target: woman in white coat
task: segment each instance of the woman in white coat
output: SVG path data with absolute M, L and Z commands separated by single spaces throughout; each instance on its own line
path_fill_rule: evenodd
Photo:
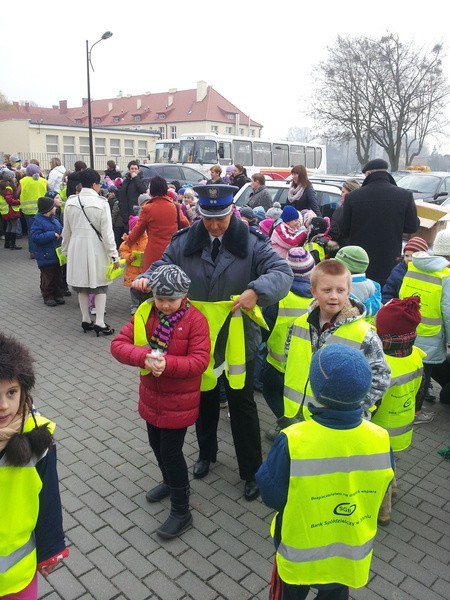
M 93 330 L 98 334 L 111 335 L 115 331 L 104 322 L 107 289 L 111 281 L 106 278 L 107 269 L 113 261 L 115 266 L 119 267 L 119 259 L 112 227 L 111 214 L 108 202 L 98 194 L 100 187 L 100 176 L 98 172 L 92 169 L 86 169 L 80 173 L 80 181 L 82 188 L 79 194 L 70 197 L 67 201 L 64 214 L 63 240 L 61 250 L 62 254 L 67 256 L 67 283 L 72 286 L 78 294 L 79 305 L 82 315 L 82 327 L 84 332 Z M 89 305 L 89 293 L 95 293 L 96 320 L 95 324 L 90 320 Z
M 63 182 L 66 171 L 65 167 L 61 163 L 60 159 L 56 157 L 51 159 L 50 166 L 51 169 L 48 175 L 48 187 L 49 191 L 54 191 L 59 192 L 63 186 Z

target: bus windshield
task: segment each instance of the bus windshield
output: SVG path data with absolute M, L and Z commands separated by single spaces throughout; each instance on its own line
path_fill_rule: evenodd
M 180 145 L 180 156 L 179 161 L 182 163 L 196 163 L 203 165 L 204 163 L 213 164 L 217 164 L 217 142 L 214 140 L 181 140 Z
M 155 159 L 155 163 L 175 163 L 179 161 L 179 141 L 172 140 L 170 141 L 162 141 L 156 142 Z

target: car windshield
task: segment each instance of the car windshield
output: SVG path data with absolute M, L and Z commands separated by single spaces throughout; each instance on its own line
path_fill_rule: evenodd
M 418 193 L 428 193 L 432 194 L 436 192 L 437 186 L 438 188 L 440 182 L 440 178 L 435 176 L 429 175 L 407 175 L 401 178 L 397 183 L 398 186 Z

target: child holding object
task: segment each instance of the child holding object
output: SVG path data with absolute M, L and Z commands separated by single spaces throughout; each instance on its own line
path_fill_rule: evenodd
M 156 532 L 162 539 L 170 539 L 178 536 L 192 524 L 192 516 L 189 507 L 189 482 L 187 466 L 182 450 L 187 427 L 196 423 L 199 411 L 201 378 L 210 361 L 210 340 L 208 324 L 205 318 L 190 302 L 187 295 L 191 279 L 176 265 L 162 265 L 154 270 L 149 279 L 154 298 L 141 304 L 131 322 L 125 326 L 111 344 L 111 352 L 119 362 L 141 368 L 141 380 L 139 398 L 139 413 L 146 422 L 149 442 L 157 460 L 162 476 L 162 483 L 148 491 L 146 497 L 149 502 L 157 502 L 170 495 L 171 509 L 169 517 Z
M 31 394 L 35 381 L 32 358 L 28 350 L 14 338 L 0 334 L 0 501 L 2 517 L 0 521 L 0 596 L 9 600 L 37 600 L 37 570 L 46 578 L 68 554 L 65 544 L 56 463 L 56 451 L 53 435 L 55 424 L 34 411 Z

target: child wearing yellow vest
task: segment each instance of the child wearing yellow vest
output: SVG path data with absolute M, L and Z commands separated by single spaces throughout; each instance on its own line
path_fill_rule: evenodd
M 55 424 L 35 412 L 31 396 L 35 381 L 32 358 L 28 350 L 14 338 L 0 334 L 0 502 L 1 509 L 0 530 L 0 554 L 2 566 L 0 570 L 0 595 L 10 599 L 37 600 L 37 570 L 46 578 L 68 554 L 65 544 L 56 463 L 56 451 L 53 436 Z
M 362 405 L 371 387 L 372 373 L 369 363 L 358 349 L 337 343 L 322 347 L 312 358 L 309 377 L 316 405 L 312 410 L 312 418 L 283 429 L 275 441 L 264 464 L 259 469 L 256 476 L 263 501 L 277 512 L 272 522 L 271 532 L 276 550 L 269 600 L 306 600 L 311 586 L 319 591 L 315 599 L 332 600 L 349 600 L 349 587 L 362 588 L 368 581 L 379 508 L 393 475 L 393 462 L 388 433 L 380 427 L 363 419 Z
M 128 244 L 128 235 L 124 233 L 123 240 L 119 248 L 119 254 L 121 258 L 126 260 L 126 267 L 124 275 L 124 285 L 130 288 L 131 305 L 130 307 L 132 316 L 135 313 L 140 304 L 149 297 L 148 294 L 141 293 L 131 287 L 133 280 L 143 272 L 143 256 L 148 240 L 146 231 L 132 244 Z M 138 216 L 131 215 L 129 218 L 129 231 L 132 231 L 138 220 Z

